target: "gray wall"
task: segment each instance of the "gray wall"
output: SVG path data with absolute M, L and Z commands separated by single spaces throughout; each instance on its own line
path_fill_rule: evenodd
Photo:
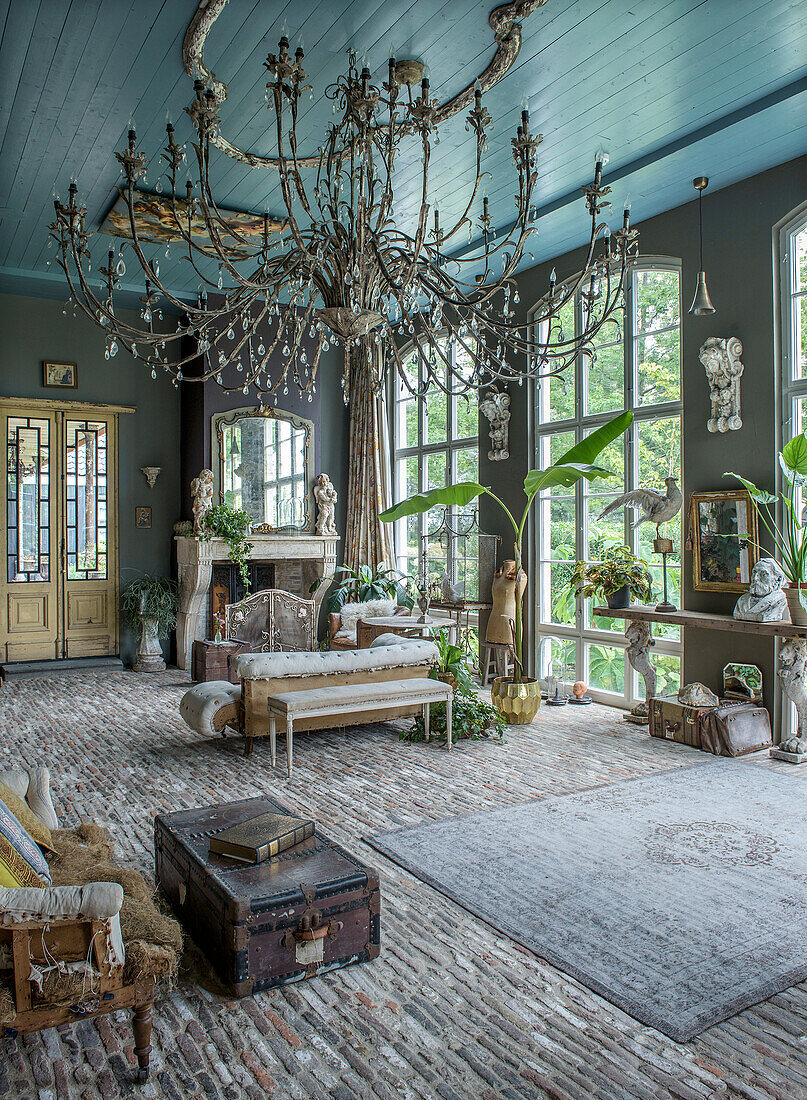
M 781 166 L 704 197 L 704 261 L 710 293 L 717 312 L 710 317 L 696 317 L 688 313 L 698 270 L 698 226 L 696 201 L 639 224 L 641 253 L 682 259 L 682 339 L 684 419 L 683 449 L 685 509 L 690 491 L 724 489 L 733 483 L 720 476 L 732 468 L 766 488 L 774 488 L 776 463 L 775 423 L 779 388 L 775 368 L 775 319 L 778 309 L 774 289 L 773 226 L 803 201 L 807 190 L 807 156 Z M 709 433 L 706 428 L 709 406 L 707 385 L 697 352 L 707 336 L 737 336 L 743 341 L 745 372 L 742 379 L 743 429 L 723 435 Z M 774 691 L 773 642 L 746 635 L 689 628 L 685 639 L 683 679 L 703 681 L 716 689 L 722 682 L 722 666 L 729 660 L 752 660 L 764 669 L 766 705 L 772 706 Z M 480 426 L 480 481 L 495 488 L 509 506 L 523 506 L 522 481 L 533 460 L 528 446 L 529 410 L 528 389 L 511 385 L 510 461 L 500 464 L 488 463 L 484 421 Z M 583 254 L 577 250 L 524 272 L 519 278 L 522 316 L 546 290 L 550 269 L 555 265 L 560 281 L 580 268 Z M 696 610 L 730 613 L 735 596 L 693 591 L 691 553 L 684 551 L 684 607 Z M 483 523 L 507 538 L 508 532 L 489 504 L 484 506 Z M 530 589 L 526 603 L 531 617 L 534 598 Z M 641 198 L 634 201 L 634 215 L 641 212 Z
M 180 512 L 179 454 L 180 396 L 165 376 L 153 381 L 145 365 L 122 351 L 111 361 L 104 360 L 104 333 L 84 315 L 63 314 L 61 301 L 0 294 L 0 394 L 4 396 L 69 400 L 136 406 L 137 412 L 119 416 L 119 528 L 121 589 L 142 573 L 172 575 L 172 528 Z M 78 363 L 78 389 L 71 390 L 46 389 L 42 383 L 42 360 L 70 361 Z M 139 531 L 134 524 L 134 510 L 139 504 L 152 507 L 152 529 Z M 121 656 L 126 664 L 134 660 L 134 639 L 124 624 L 121 629 Z M 153 490 L 149 489 L 140 467 L 154 464 L 162 468 Z

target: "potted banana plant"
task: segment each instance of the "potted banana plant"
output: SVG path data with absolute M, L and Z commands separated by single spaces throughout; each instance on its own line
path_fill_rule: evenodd
M 605 448 L 629 428 L 633 419 L 632 413 L 624 411 L 571 448 L 544 470 L 530 470 L 524 479 L 525 507 L 518 519 L 491 489 L 473 481 L 466 481 L 412 496 L 380 513 L 380 520 L 389 523 L 408 516 L 427 512 L 435 506 L 465 507 L 473 500 L 484 494 L 493 499 L 503 511 L 513 530 L 517 585 L 523 573 L 522 560 L 522 545 L 527 521 L 535 498 L 541 491 L 556 487 L 570 488 L 581 480 L 607 479 L 614 476 L 613 471 L 596 465 L 595 461 Z M 515 618 L 512 624 L 512 649 L 515 668 L 513 677 L 496 677 L 493 682 L 492 701 L 507 723 L 520 724 L 532 721 L 540 704 L 540 689 L 537 679 L 524 675 L 523 648 L 523 626 L 521 600 L 516 598 Z

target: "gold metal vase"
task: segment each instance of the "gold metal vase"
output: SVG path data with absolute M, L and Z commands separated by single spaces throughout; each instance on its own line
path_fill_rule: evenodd
M 541 690 L 538 681 L 532 678 L 524 678 L 519 682 L 503 677 L 496 677 L 493 681 L 491 691 L 492 703 L 507 724 L 526 724 L 533 721 L 538 711 L 541 700 Z

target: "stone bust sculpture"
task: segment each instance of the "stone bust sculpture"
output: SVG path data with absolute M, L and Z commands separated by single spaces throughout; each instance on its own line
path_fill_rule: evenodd
M 744 370 L 744 365 L 740 359 L 743 349 L 742 341 L 735 337 L 723 338 L 709 337 L 699 350 L 699 358 L 704 367 L 710 390 L 711 412 L 707 425 L 708 431 L 723 433 L 741 428 L 740 378 Z
M 782 588 L 786 580 L 785 576 L 777 562 L 772 557 L 764 557 L 759 560 L 752 569 L 748 591 L 742 594 L 737 601 L 733 612 L 734 618 L 759 622 L 776 622 L 788 619 L 787 604 Z

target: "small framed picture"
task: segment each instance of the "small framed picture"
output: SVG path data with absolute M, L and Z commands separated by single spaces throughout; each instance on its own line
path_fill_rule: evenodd
M 715 492 L 696 492 L 691 495 L 691 529 L 693 552 L 693 588 L 697 591 L 718 591 L 742 593 L 748 589 L 751 571 L 758 557 L 758 541 L 756 508 L 748 492 L 740 489 Z
M 152 526 L 152 511 L 151 507 L 141 506 L 135 507 L 135 526 L 139 529 L 150 529 Z
M 43 361 L 43 383 L 45 387 L 70 388 L 77 389 L 77 364 L 69 362 L 57 362 Z

